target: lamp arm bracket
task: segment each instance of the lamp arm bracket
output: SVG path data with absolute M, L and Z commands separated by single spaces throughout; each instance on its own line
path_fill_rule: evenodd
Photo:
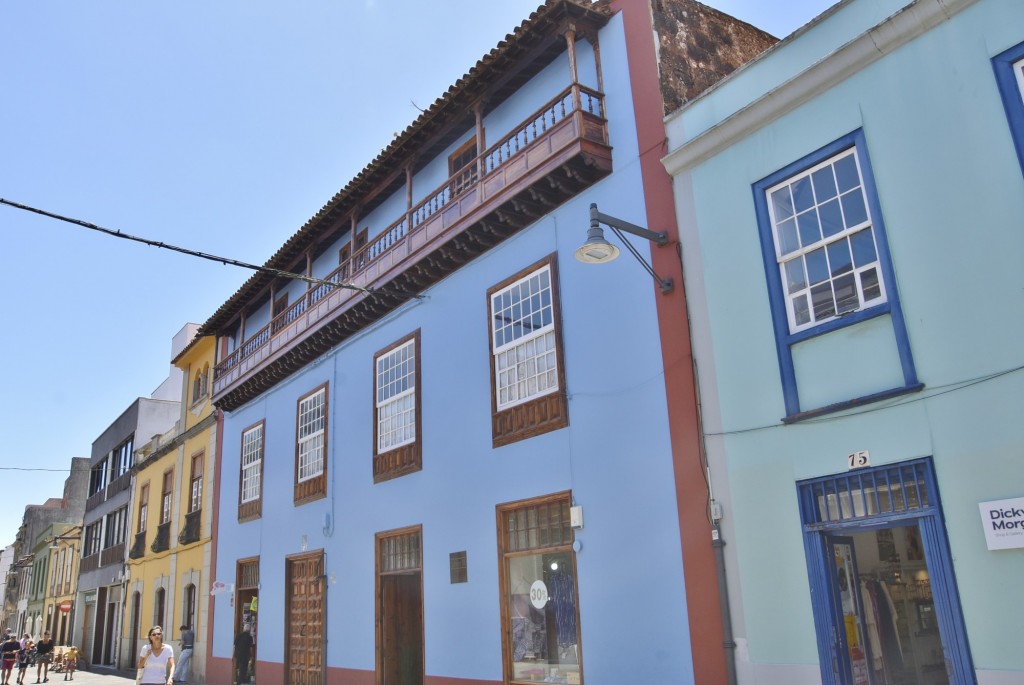
M 601 212 L 597 209 L 596 204 L 592 204 L 590 210 L 590 217 L 592 222 L 596 221 L 617 229 L 649 240 L 660 246 L 667 244 L 668 237 L 666 232 L 656 232 L 608 215 Z

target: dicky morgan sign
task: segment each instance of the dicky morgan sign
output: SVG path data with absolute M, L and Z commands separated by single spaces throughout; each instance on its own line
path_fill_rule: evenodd
M 1024 497 L 979 503 L 980 511 L 988 549 L 993 550 L 1024 548 Z

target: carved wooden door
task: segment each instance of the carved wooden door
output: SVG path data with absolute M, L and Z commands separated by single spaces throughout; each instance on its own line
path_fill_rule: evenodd
M 286 653 L 286 668 L 288 676 L 287 685 L 323 685 L 325 664 L 325 601 L 323 552 L 287 559 L 287 585 L 285 633 L 288 637 Z

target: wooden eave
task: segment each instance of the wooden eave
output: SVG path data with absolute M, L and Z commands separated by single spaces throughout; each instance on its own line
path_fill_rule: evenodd
M 287 271 L 311 250 L 316 257 L 349 228 L 344 221 L 355 211 L 365 215 L 404 185 L 404 168 L 410 164 L 414 173 L 434 158 L 475 123 L 474 106 L 480 102 L 485 114 L 494 109 L 567 49 L 563 33 L 569 24 L 575 25 L 578 34 L 593 35 L 610 20 L 611 12 L 607 7 L 584 0 L 549 0 L 543 5 L 459 79 L 293 235 L 263 266 Z M 280 277 L 261 271 L 252 276 L 200 327 L 196 337 L 225 333 L 243 312 L 258 307 L 269 297 L 271 285 Z

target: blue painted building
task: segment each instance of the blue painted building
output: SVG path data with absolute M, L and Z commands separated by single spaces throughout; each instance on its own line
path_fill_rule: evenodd
M 1024 426 L 1020 419 L 1024 393 L 1024 276 L 1024 156 L 1024 3 L 1002 0 L 846 0 L 668 118 L 670 150 L 664 161 L 674 180 L 713 500 L 710 508 L 722 537 L 740 683 L 975 683 L 990 685 L 1024 682 L 1021 612 L 1024 602 Z
M 696 416 L 682 292 L 661 293 L 638 265 L 625 259 L 597 269 L 572 258 L 584 238 L 590 202 L 624 221 L 674 230 L 671 185 L 659 161 L 665 102 L 680 102 L 775 41 L 760 31 L 687 0 L 669 3 L 550 0 L 467 73 L 297 232 L 202 327 L 219 340 L 212 396 L 223 412 L 209 682 L 227 682 L 231 675 L 234 635 L 254 636 L 253 670 L 260 682 L 316 683 L 705 682 L 725 669 L 704 494 L 690 499 L 680 493 L 705 486 L 692 431 Z M 698 38 L 715 67 L 685 61 L 658 70 L 652 15 L 666 41 L 663 56 Z M 663 347 L 658 320 L 668 315 L 684 333 Z M 674 247 L 658 248 L 655 263 L 680 276 Z M 688 599 L 689 582 L 709 576 L 711 581 Z M 689 555 L 687 535 L 705 544 Z

